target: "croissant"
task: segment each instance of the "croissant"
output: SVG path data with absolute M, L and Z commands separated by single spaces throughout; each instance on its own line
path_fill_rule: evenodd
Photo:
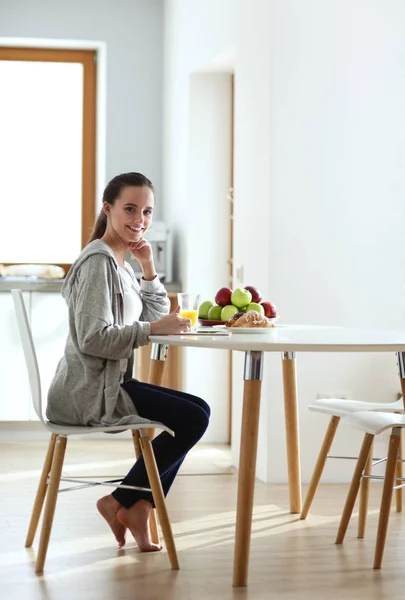
M 257 311 L 252 310 L 246 313 L 241 313 L 243 314 L 237 313 L 227 322 L 226 326 L 236 328 L 240 327 L 247 328 L 269 328 L 274 326 L 269 319 Z
M 237 320 L 242 316 L 244 316 L 245 313 L 241 312 L 237 312 L 228 320 L 225 326 L 228 327 L 233 327 Z

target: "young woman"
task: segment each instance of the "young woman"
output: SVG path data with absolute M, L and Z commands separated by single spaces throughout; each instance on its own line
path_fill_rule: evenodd
M 164 492 L 167 494 L 187 453 L 203 435 L 208 425 L 210 413 L 209 407 L 202 399 L 184 393 L 139 382 L 132 378 L 134 348 L 147 344 L 149 335 L 177 334 L 188 329 L 191 320 L 181 318 L 176 310 L 168 315 L 169 303 L 166 292 L 156 273 L 150 244 L 143 238 L 152 221 L 154 202 L 154 189 L 149 179 L 138 173 L 124 173 L 112 179 L 104 190 L 102 210 L 96 222 L 89 242 L 72 266 L 64 281 L 62 292 L 69 309 L 69 333 L 63 357 L 59 363 L 48 394 L 47 418 L 52 422 L 88 426 L 134 424 L 146 419 L 162 422 L 176 433 L 174 438 L 164 431 L 154 439 L 153 446 Z M 152 505 L 151 493 L 116 488 L 113 493 L 98 500 L 97 509 L 111 528 L 120 547 L 124 545 L 126 529 L 131 531 L 141 551 L 156 551 L 162 548 L 151 543 L 149 537 L 148 520 Z M 124 479 L 122 484 L 149 487 L 144 462 L 141 456 Z M 143 276 L 139 285 L 130 266 L 125 260 L 128 250 L 141 265 Z

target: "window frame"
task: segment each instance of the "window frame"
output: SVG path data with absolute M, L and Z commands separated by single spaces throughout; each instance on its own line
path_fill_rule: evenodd
M 85 246 L 91 232 L 95 219 L 96 185 L 96 132 L 97 72 L 97 51 L 91 50 L 15 47 L 0 47 L 0 60 L 9 61 L 58 62 L 81 63 L 83 67 L 83 113 L 82 136 L 82 190 L 81 213 L 81 248 Z M 67 273 L 72 264 L 53 263 L 50 259 L 49 263 L 59 265 Z M 30 264 L 29 260 L 25 263 L 12 263 L 13 264 Z M 8 267 L 11 263 L 1 263 Z

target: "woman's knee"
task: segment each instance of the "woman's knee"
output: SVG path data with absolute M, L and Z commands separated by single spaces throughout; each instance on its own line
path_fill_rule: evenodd
M 189 403 L 187 407 L 189 411 L 186 428 L 190 428 L 190 430 L 194 430 L 199 438 L 204 434 L 209 424 L 210 414 L 210 410 L 209 406 L 205 402 L 201 400 L 202 404 L 196 403 Z
M 199 402 L 199 405 L 206 414 L 209 420 L 211 414 L 211 410 L 210 407 L 207 402 L 200 398 L 198 398 Z
M 201 436 L 204 434 L 208 427 L 210 418 L 210 407 L 203 401 L 205 405 L 205 407 L 200 407 L 199 421 L 200 425 L 200 430 Z

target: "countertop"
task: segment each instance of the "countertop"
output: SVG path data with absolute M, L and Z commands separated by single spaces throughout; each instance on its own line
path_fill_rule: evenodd
M 11 289 L 19 289 L 28 292 L 35 292 L 52 293 L 50 292 L 60 293 L 61 288 L 63 283 L 63 279 L 53 280 L 21 278 L 16 278 L 0 277 L 0 293 L 5 292 L 10 292 Z M 181 291 L 181 284 L 173 282 L 164 284 L 168 294 L 176 293 Z

